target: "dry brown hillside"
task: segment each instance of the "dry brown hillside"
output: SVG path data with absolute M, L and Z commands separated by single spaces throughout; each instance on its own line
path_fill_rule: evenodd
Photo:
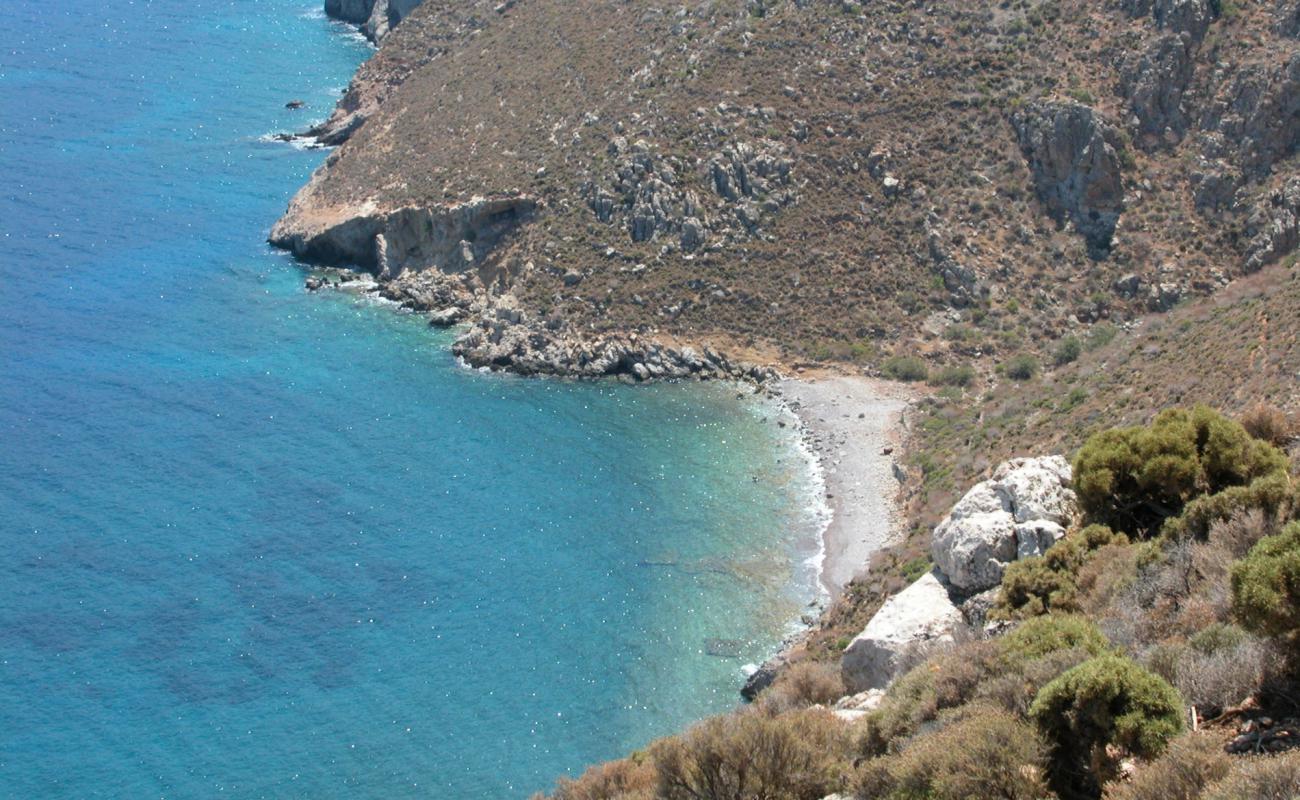
M 631 330 L 668 340 L 771 350 L 779 360 L 830 359 L 878 365 L 926 333 L 962 326 L 925 346 L 930 358 L 951 362 L 1037 350 L 1086 322 L 1125 319 L 1208 292 L 1295 249 L 1300 183 L 1294 182 L 1300 123 L 1300 40 L 1295 39 L 1296 2 L 1157 0 L 926 3 L 721 0 L 699 3 L 424 0 L 362 70 L 332 123 L 336 138 L 352 135 L 295 201 L 272 238 L 310 261 L 361 266 L 388 280 L 390 294 L 451 319 L 487 317 L 494 325 L 471 330 L 466 356 L 526 371 L 627 372 L 642 353 L 571 347 Z

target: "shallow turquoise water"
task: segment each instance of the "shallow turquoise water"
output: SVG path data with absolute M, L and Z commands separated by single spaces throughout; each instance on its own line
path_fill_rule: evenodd
M 771 409 L 724 386 L 624 387 L 479 375 L 455 366 L 440 336 L 415 319 L 352 297 L 304 294 L 299 269 L 261 243 L 270 224 L 322 157 L 258 139 L 322 116 L 368 49 L 305 0 L 156 2 L 11 0 L 0 5 L 0 569 L 0 797 L 518 797 L 734 702 L 741 665 L 766 655 L 812 594 L 801 551 L 817 524 L 804 505 L 813 478 Z M 707 654 L 709 639 L 734 640 L 723 657 Z M 282 109 L 292 97 L 308 101 L 305 113 Z

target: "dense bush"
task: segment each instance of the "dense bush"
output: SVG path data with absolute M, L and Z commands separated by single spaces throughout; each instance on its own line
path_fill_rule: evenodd
M 944 386 L 969 387 L 975 379 L 975 369 L 969 365 L 947 366 L 930 375 L 930 382 L 935 385 Z
M 1007 669 L 986 679 L 978 688 L 976 699 L 991 703 L 1021 717 L 1026 717 L 1035 697 L 1042 688 L 1065 672 L 1093 657 L 1087 650 L 1080 648 L 1056 651 L 1037 659 L 1020 664 L 1017 669 Z
M 773 713 L 806 708 L 815 705 L 831 705 L 845 694 L 839 663 L 827 662 L 801 661 L 784 670 L 770 687 L 763 691 L 757 704 L 767 711 Z
M 657 781 L 657 773 L 652 762 L 642 756 L 634 756 L 630 758 L 605 763 L 590 768 L 577 779 L 560 778 L 551 797 L 556 800 L 653 800 Z M 534 796 L 533 800 L 543 800 L 540 794 Z
M 1171 685 L 1125 657 L 1104 655 L 1074 667 L 1041 689 L 1029 712 L 1052 746 L 1051 775 L 1053 788 L 1063 797 L 1096 797 L 1113 769 L 1112 747 L 1140 757 L 1149 758 L 1161 754 L 1168 739 L 1180 732 L 1182 725 L 1181 700 Z
M 1007 377 L 1017 381 L 1026 381 L 1031 379 L 1038 373 L 1038 362 L 1029 354 L 1020 354 L 1009 359 L 1002 367 Z
M 971 798 L 1004 798 L 1008 800 L 1038 800 L 1047 794 L 1043 771 L 1045 749 L 1033 728 L 1004 711 L 983 707 L 966 708 L 939 731 L 916 738 L 900 755 L 869 760 L 860 768 L 856 787 L 860 796 L 885 800 L 910 800 L 917 797 L 932 800 L 967 800 Z
M 1230 487 L 1216 493 L 1200 496 L 1187 503 L 1181 515 L 1166 521 L 1162 532 L 1171 537 L 1206 538 L 1214 525 L 1251 510 L 1258 511 L 1268 520 L 1292 518 L 1300 504 L 1296 487 L 1284 470 L 1278 470 L 1257 478 L 1247 485 Z
M 1284 446 L 1290 442 L 1295 434 L 1295 426 L 1285 413 L 1275 407 L 1262 404 L 1257 404 L 1245 412 L 1240 420 L 1244 428 L 1254 437 L 1271 443 L 1278 446 Z
M 1075 336 L 1069 336 L 1061 340 L 1053 355 L 1054 363 L 1059 366 L 1071 363 L 1077 360 L 1081 354 L 1083 349 L 1081 341 Z
M 1081 506 L 1088 519 L 1130 534 L 1146 537 L 1158 531 L 1164 520 L 1179 515 L 1188 501 L 1198 495 L 1215 493 L 1229 487 L 1246 485 L 1260 477 L 1286 471 L 1286 457 L 1273 446 L 1250 436 L 1241 425 L 1202 405 L 1189 410 L 1171 408 L 1159 414 L 1150 426 L 1111 429 L 1092 436 L 1079 451 L 1074 464 L 1074 482 Z
M 1200 734 L 1188 734 L 1171 742 L 1167 751 L 1159 758 L 1141 766 L 1129 782 L 1108 784 L 1104 796 L 1106 800 L 1197 800 L 1206 787 L 1228 775 L 1232 766 L 1232 759 L 1223 751 L 1222 744 L 1217 738 Z
M 680 736 L 658 741 L 649 749 L 657 770 L 656 798 L 663 800 L 741 800 L 745 798 L 788 798 L 792 800 L 817 800 L 839 789 L 843 781 L 842 769 L 847 759 L 845 727 L 830 711 L 810 710 L 773 716 L 750 710 L 704 720 Z
M 883 371 L 888 377 L 901 381 L 913 382 L 926 380 L 929 375 L 929 369 L 925 361 L 918 357 L 910 356 L 896 356 L 887 360 L 883 366 Z
M 1246 557 L 1233 566 L 1231 576 L 1233 611 L 1246 628 L 1268 635 L 1290 635 L 1300 628 L 1300 522 L 1292 522 L 1278 534 L 1261 539 L 1250 551 Z
M 1042 556 L 1022 559 L 1008 565 L 1004 573 L 998 602 L 994 610 L 994 616 L 1002 618 L 1027 618 L 1054 611 L 1070 613 L 1080 610 L 1076 576 L 1095 551 L 1107 545 L 1122 545 L 1128 542 L 1126 537 L 1100 525 L 1091 525 L 1057 542 Z
M 1075 615 L 1055 614 L 1028 620 L 998 640 L 999 651 L 1011 666 L 1038 659 L 1057 651 L 1081 648 L 1093 656 L 1101 655 L 1107 648 L 1109 643 L 1094 622 L 1084 617 Z
M 1228 777 L 1210 787 L 1202 796 L 1200 800 L 1294 800 L 1300 796 L 1300 750 L 1292 750 L 1286 754 L 1252 759 L 1237 764 Z

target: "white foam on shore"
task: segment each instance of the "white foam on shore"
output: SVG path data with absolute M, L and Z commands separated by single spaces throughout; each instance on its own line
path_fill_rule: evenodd
M 833 510 L 827 499 L 827 486 L 826 473 L 820 456 L 812 442 L 809 430 L 784 396 L 777 394 L 759 401 L 779 420 L 786 423 L 784 431 L 788 444 L 802 463 L 801 474 L 807 485 L 800 487 L 808 501 L 799 509 L 799 518 L 796 524 L 798 536 L 802 539 L 809 530 L 814 552 L 795 563 L 793 588 L 801 594 L 808 588 L 812 588 L 816 617 L 829 604 L 832 594 L 826 580 L 826 564 L 828 553 L 827 535 L 833 518 Z M 784 636 L 788 640 L 805 632 L 810 628 L 802 619 L 796 618 L 787 623 Z M 795 547 L 801 549 L 800 542 L 795 542 Z
M 279 132 L 271 132 L 257 137 L 257 141 L 268 144 L 285 145 L 301 151 L 327 149 L 331 146 L 323 144 L 315 137 L 296 134 L 291 134 L 286 138 Z

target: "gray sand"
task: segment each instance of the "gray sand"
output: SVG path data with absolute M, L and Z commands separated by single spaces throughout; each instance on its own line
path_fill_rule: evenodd
M 802 422 L 809 445 L 815 449 L 824 471 L 828 503 L 833 515 L 825 536 L 826 556 L 821 580 L 833 597 L 854 577 L 866 570 L 872 553 L 895 540 L 898 524 L 896 501 L 899 485 L 892 466 L 902 439 L 902 415 L 911 394 L 906 386 L 858 377 L 838 376 L 781 381 L 780 392 Z

